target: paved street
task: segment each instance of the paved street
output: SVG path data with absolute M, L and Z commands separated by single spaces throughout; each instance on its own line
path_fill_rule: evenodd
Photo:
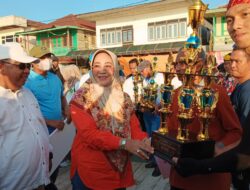
M 168 179 L 162 179 L 164 178 L 160 176 L 158 177 L 153 177 L 151 176 L 153 169 L 148 169 L 144 168 L 145 162 L 136 158 L 133 158 L 133 163 L 132 161 L 134 174 L 136 181 L 136 185 L 127 189 L 128 190 L 168 190 L 169 188 Z M 69 171 L 70 167 L 69 166 L 64 168 L 60 168 L 60 172 L 56 184 L 59 190 L 71 190 L 71 186 L 69 178 Z

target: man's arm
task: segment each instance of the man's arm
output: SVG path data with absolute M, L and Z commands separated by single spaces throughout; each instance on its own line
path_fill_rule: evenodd
M 71 121 L 71 117 L 69 109 L 68 103 L 65 96 L 64 95 L 61 97 L 62 105 L 62 111 L 64 118 L 68 119 L 67 120 L 68 125 Z

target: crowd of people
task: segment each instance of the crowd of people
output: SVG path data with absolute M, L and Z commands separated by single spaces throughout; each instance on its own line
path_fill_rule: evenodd
M 90 70 L 82 77 L 79 68 L 75 65 L 65 65 L 59 64 L 60 60 L 45 47 L 41 46 L 34 46 L 27 54 L 19 43 L 7 43 L 0 46 L 0 163 L 0 190 L 57 190 L 55 183 L 59 171 L 59 167 L 49 176 L 54 150 L 49 141 L 49 135 L 56 130 L 63 130 L 66 123 L 73 122 L 76 132 L 71 151 L 71 166 L 70 177 L 73 190 L 96 189 L 94 190 L 112 189 L 123 190 L 135 184 L 130 155 L 135 155 L 147 161 L 146 168 L 154 168 L 152 176 L 161 176 L 161 169 L 168 166 L 166 162 L 157 163 L 151 141 L 152 132 L 159 130 L 161 119 L 157 111 L 160 106 L 160 88 L 164 81 L 164 75 L 153 70 L 151 62 L 134 58 L 129 61 L 129 66 L 131 73 L 125 80 L 121 73 L 121 67 L 115 54 L 105 49 L 99 49 L 89 57 Z M 250 0 L 230 0 L 227 7 L 226 18 L 228 31 L 235 44 L 231 53 L 224 56 L 224 62 L 220 67 L 220 79 L 210 87 L 218 92 L 219 97 L 215 111 L 215 116 L 209 127 L 209 135 L 215 142 L 214 158 L 198 160 L 192 158 L 178 158 L 174 157 L 170 172 L 169 181 L 171 190 L 198 190 L 202 189 L 225 190 L 229 189 L 232 183 L 237 190 L 249 190 L 250 174 L 249 124 L 250 120 L 250 4 Z M 138 74 L 142 77 L 142 88 L 155 83 L 157 89 L 154 110 L 135 107 L 134 81 Z M 175 91 L 172 103 L 172 114 L 166 119 L 170 130 L 178 130 L 178 97 L 183 78 L 177 74 L 172 83 Z M 185 61 L 186 49 L 181 48 L 178 53 L 174 65 L 174 73 L 183 74 L 188 66 Z M 207 61 L 205 51 L 200 51 L 193 68 L 195 73 L 200 72 Z M 189 133 L 198 134 L 200 129 L 199 118 L 195 118 L 189 126 Z M 198 90 L 203 88 L 205 84 L 202 76 L 195 76 L 194 85 Z

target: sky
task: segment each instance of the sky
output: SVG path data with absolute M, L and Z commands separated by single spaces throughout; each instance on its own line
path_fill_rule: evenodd
M 69 14 L 78 14 L 103 10 L 120 7 L 124 7 L 129 6 L 157 1 L 158 0 L 0 0 L 0 16 L 5 16 L 10 15 L 21 16 L 31 20 L 43 22 L 47 23 L 53 21 L 58 18 L 60 18 Z M 203 0 L 204 3 L 209 4 L 209 8 L 214 8 L 223 5 L 227 4 L 228 0 Z

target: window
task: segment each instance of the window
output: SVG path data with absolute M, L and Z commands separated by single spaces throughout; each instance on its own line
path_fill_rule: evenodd
M 67 36 L 65 34 L 62 38 L 63 43 L 62 44 L 65 48 L 67 45 Z
M 167 27 L 167 35 L 168 33 L 167 38 L 177 38 L 178 36 L 178 23 L 170 23 L 172 24 L 168 24 Z
M 111 32 L 111 44 L 114 44 L 115 42 L 115 32 Z
M 121 31 L 117 31 L 116 34 L 116 41 L 118 44 L 121 43 Z
M 160 26 L 156 26 L 156 39 L 161 39 L 161 27 Z
M 128 42 L 132 42 L 133 40 L 133 29 L 132 31 L 131 27 L 127 27 L 121 28 L 123 27 L 120 27 L 116 28 L 102 29 L 100 32 L 100 42 L 101 46 L 111 45 L 120 44 L 123 42 L 127 43 Z
M 186 28 L 187 26 L 186 21 L 186 17 L 185 19 L 173 20 L 169 20 L 152 23 L 149 23 L 148 26 L 148 40 L 150 41 L 159 40 L 163 40 L 175 38 L 184 37 L 186 36 Z
M 62 38 L 61 37 L 57 37 L 57 47 L 62 47 Z
M 2 44 L 5 44 L 7 42 L 18 42 L 18 36 L 10 35 L 6 36 L 2 36 Z
M 101 33 L 101 45 L 105 45 L 106 43 L 106 33 Z
M 128 41 L 127 36 L 127 31 L 123 31 L 122 33 L 123 35 L 122 40 L 123 38 L 123 42 L 127 42 Z
M 186 30 L 187 26 L 186 28 L 186 22 L 180 22 L 179 25 L 179 36 L 181 37 L 185 37 L 186 35 Z
M 162 26 L 161 27 L 161 39 L 165 39 L 166 37 L 166 26 L 164 25 Z
M 48 47 L 49 49 L 50 45 L 49 39 L 50 40 L 51 39 L 47 38 L 42 38 L 41 40 L 42 46 Z
M 123 30 L 122 33 L 122 39 L 123 43 L 133 42 L 133 34 L 132 29 L 127 29 L 129 30 Z
M 5 38 L 6 42 L 14 42 L 14 36 L 12 35 L 6 36 L 6 40 Z
M 132 30 L 128 30 L 128 42 L 132 42 L 133 40 L 133 34 Z
M 5 44 L 5 36 L 3 36 L 2 39 L 2 44 Z
M 111 44 L 111 32 L 108 32 L 107 35 L 107 43 L 108 45 Z
M 154 40 L 154 26 L 150 26 L 148 29 L 148 35 L 149 33 L 148 38 L 150 40 Z
M 173 28 L 172 30 L 173 26 L 174 25 L 170 24 L 168 25 L 167 26 L 167 35 L 168 33 L 167 37 L 170 38 L 174 37 L 173 36 L 172 31 L 173 33 Z
M 167 38 L 166 37 L 166 25 L 159 25 L 157 26 L 156 27 L 156 39 L 158 40 Z

